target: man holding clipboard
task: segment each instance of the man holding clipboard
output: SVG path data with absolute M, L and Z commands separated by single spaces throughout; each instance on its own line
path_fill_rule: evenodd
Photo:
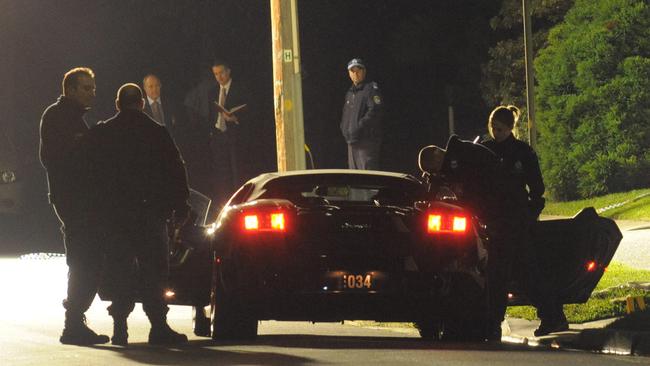
M 242 173 L 242 159 L 245 153 L 243 141 L 249 134 L 243 132 L 248 129 L 245 122 L 246 114 L 245 92 L 239 83 L 233 83 L 230 66 L 225 61 L 215 60 L 211 68 L 217 83 L 210 96 L 212 101 L 210 117 L 209 121 L 213 124 L 210 130 L 210 148 L 212 153 L 215 182 L 214 192 L 212 197 L 217 208 L 221 207 L 235 190 L 242 184 L 245 178 Z

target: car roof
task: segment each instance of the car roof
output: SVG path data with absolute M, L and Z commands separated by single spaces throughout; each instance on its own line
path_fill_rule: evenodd
M 338 169 L 314 169 L 310 170 L 296 170 L 281 172 L 271 172 L 262 174 L 250 180 L 258 184 L 275 179 L 276 178 L 292 176 L 321 175 L 352 175 L 375 176 L 401 178 L 411 180 L 415 180 L 415 178 L 410 174 L 394 172 L 371 170 Z
M 252 185 L 251 189 L 247 191 L 246 200 L 256 199 L 269 189 L 281 187 L 289 187 L 299 184 L 311 182 L 317 182 L 322 179 L 331 183 L 338 182 L 356 182 L 362 184 L 378 184 L 383 185 L 388 184 L 405 188 L 410 186 L 414 188 L 421 187 L 421 182 L 410 174 L 393 172 L 365 170 L 339 169 L 315 169 L 313 170 L 297 170 L 293 171 L 265 173 L 249 180 L 246 184 Z

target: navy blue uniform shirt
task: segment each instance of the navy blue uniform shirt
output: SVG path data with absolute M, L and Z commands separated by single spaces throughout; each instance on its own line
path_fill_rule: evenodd
M 377 83 L 373 82 L 363 82 L 358 85 L 352 85 L 346 94 L 340 127 L 343 135 L 347 143 L 350 144 L 361 141 L 375 141 L 379 142 L 381 139 L 381 121 L 383 100 Z
M 532 218 L 537 218 L 545 206 L 545 200 L 543 196 L 545 188 L 537 156 L 533 149 L 525 142 L 517 139 L 511 134 L 507 139 L 501 142 L 497 142 L 491 138 L 482 143 L 496 153 L 503 161 L 504 167 L 515 180 L 516 188 L 519 190 L 519 194 L 527 195 L 529 212 Z

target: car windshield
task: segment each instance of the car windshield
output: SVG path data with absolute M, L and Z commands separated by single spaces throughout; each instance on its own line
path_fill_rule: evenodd
M 424 194 L 424 187 L 416 181 L 404 178 L 383 176 L 349 175 L 343 174 L 339 175 L 312 175 L 280 177 L 268 182 L 258 197 L 251 197 L 252 199 L 261 198 L 285 198 L 296 204 L 332 204 L 336 205 L 353 204 L 364 204 L 375 205 L 379 204 L 400 205 L 410 205 Z

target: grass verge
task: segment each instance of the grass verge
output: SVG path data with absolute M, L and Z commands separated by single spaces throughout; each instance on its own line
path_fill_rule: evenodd
M 650 189 L 641 189 L 631 191 L 606 195 L 582 200 L 563 202 L 547 202 L 543 212 L 544 215 L 563 216 L 573 216 L 583 208 L 588 207 L 593 207 L 597 209 L 609 208 L 600 214 L 613 219 L 632 220 L 650 220 Z M 623 205 L 616 207 L 616 205 L 625 202 L 627 202 Z M 649 195 L 640 198 L 639 197 L 645 194 Z
M 637 287 L 633 283 L 650 283 L 650 271 L 640 270 L 618 263 L 612 263 L 596 288 L 590 299 L 585 304 L 569 304 L 564 306 L 565 313 L 570 323 L 582 323 L 602 319 L 621 316 L 625 315 L 626 296 L 644 296 L 646 304 L 650 304 L 650 290 Z M 506 313 L 510 316 L 532 320 L 536 318 L 536 312 L 534 307 L 527 306 L 509 307 Z

